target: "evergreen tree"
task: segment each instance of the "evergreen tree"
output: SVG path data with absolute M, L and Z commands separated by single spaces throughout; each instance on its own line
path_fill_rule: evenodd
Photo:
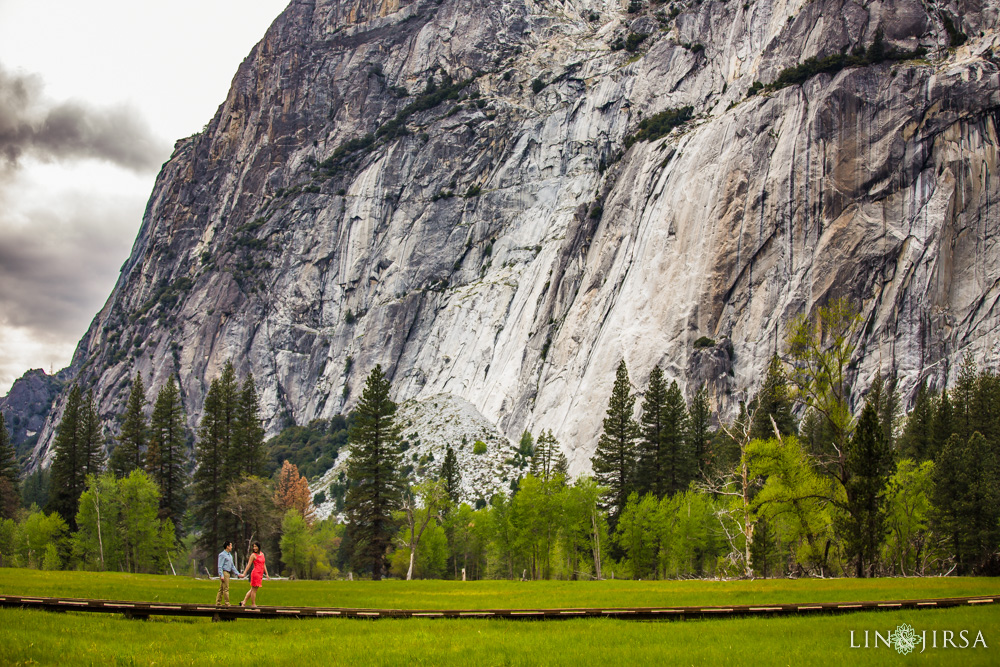
M 178 386 L 172 376 L 158 393 L 149 430 L 149 443 L 146 469 L 150 477 L 157 485 L 160 491 L 159 506 L 159 518 L 170 519 L 179 531 L 186 504 L 187 463 L 185 417 Z
M 750 405 L 749 412 L 754 415 L 750 434 L 752 439 L 768 440 L 775 437 L 774 424 L 778 427 L 778 432 L 783 436 L 796 434 L 797 426 L 792 412 L 793 402 L 790 394 L 787 380 L 779 357 L 775 354 L 771 358 L 763 384 Z
M 933 431 L 936 402 L 934 397 L 928 388 L 926 382 L 922 382 L 918 389 L 913 408 L 907 418 L 905 427 L 899 443 L 899 449 L 902 456 L 910 458 L 919 463 L 933 458 L 936 452 Z
M 941 452 L 934 466 L 932 499 L 937 513 L 935 522 L 943 533 L 949 536 L 959 574 L 997 574 L 997 548 L 1000 543 L 1000 464 L 996 450 L 988 445 L 984 436 L 977 431 L 968 440 L 957 434 L 953 434 Z
M 249 373 L 245 379 L 239 393 L 236 429 L 236 449 L 234 458 L 240 462 L 239 476 L 263 476 L 266 468 L 266 453 L 264 443 L 264 437 L 265 433 L 260 414 L 260 405 L 253 374 Z
M 949 393 L 948 391 L 943 391 L 939 401 L 937 403 L 933 424 L 933 439 L 935 455 L 943 450 L 948 441 L 955 432 L 955 426 L 954 413 Z
M 887 380 L 883 381 L 880 404 L 878 406 L 878 414 L 880 423 L 891 451 L 896 452 L 896 437 L 897 427 L 901 418 L 901 400 L 898 388 L 898 379 L 894 373 Z
M 531 463 L 530 474 L 545 482 L 549 481 L 560 475 L 565 479 L 568 474 L 568 462 L 562 451 L 559 443 L 550 430 L 541 433 L 537 441 Z
M 78 499 L 85 489 L 86 481 L 85 463 L 86 459 L 85 451 L 80 441 L 81 427 L 81 417 L 83 397 L 78 385 L 74 384 L 69 393 L 56 433 L 53 458 L 51 466 L 51 481 L 48 510 L 56 512 L 75 530 Z
M 641 410 L 639 429 L 641 436 L 637 447 L 638 453 L 635 488 L 641 497 L 651 492 L 660 498 L 666 493 L 665 475 L 664 428 L 663 420 L 667 389 L 661 369 L 657 366 L 651 371 Z
M 11 444 L 4 417 L 0 411 L 0 519 L 14 519 L 20 505 L 21 498 L 18 490 L 19 474 L 19 468 L 16 458 L 15 450 Z
M 638 426 L 633 418 L 635 396 L 631 391 L 626 365 L 623 359 L 619 364 L 601 435 L 592 462 L 596 478 L 601 485 L 609 489 L 607 507 L 609 511 L 609 524 L 612 532 L 635 486 L 636 443 L 639 433 Z
M 111 455 L 110 467 L 115 476 L 120 479 L 128 476 L 132 470 L 143 468 L 143 456 L 147 445 L 148 427 L 144 413 L 147 402 L 145 394 L 145 388 L 140 374 L 136 374 L 129 395 L 124 416 L 119 444 Z
M 369 375 L 360 401 L 355 409 L 355 418 L 349 432 L 350 456 L 347 466 L 347 475 L 352 484 L 346 494 L 345 509 L 348 519 L 348 532 L 354 544 L 354 560 L 360 567 L 371 570 L 373 579 L 380 580 L 385 569 L 385 560 L 395 529 L 392 513 L 400 508 L 404 483 L 400 470 L 399 428 L 395 421 L 396 405 L 390 398 L 391 385 L 377 364 Z
M 96 402 L 92 390 L 89 390 L 81 406 L 80 417 L 80 428 L 79 441 L 81 446 L 83 470 L 85 476 L 100 474 L 105 462 L 103 429 L 97 409 Z
M 958 378 L 951 395 L 953 402 L 953 426 L 954 432 L 960 435 L 963 440 L 968 440 L 976 428 L 975 403 L 975 397 L 977 385 L 977 368 L 971 352 L 967 351 L 959 368 Z
M 692 457 L 695 472 L 708 470 L 712 463 L 712 454 L 710 446 L 713 436 L 711 429 L 711 410 L 707 387 L 703 384 L 695 394 L 691 402 L 688 412 L 688 447 Z
M 209 554 L 214 553 L 224 532 L 236 528 L 230 517 L 222 513 L 221 504 L 230 483 L 237 481 L 240 468 L 238 453 L 233 451 L 237 409 L 237 385 L 232 364 L 227 362 L 220 377 L 213 380 L 204 403 L 196 454 L 197 466 L 194 476 L 194 513 L 202 528 L 202 544 Z
M 886 522 L 887 504 L 885 492 L 888 481 L 895 469 L 891 446 L 879 415 L 879 407 L 882 403 L 885 387 L 880 375 L 876 375 L 846 454 L 846 516 L 842 516 L 841 523 L 845 534 L 848 553 L 855 561 L 857 577 L 873 576 L 879 555 L 887 530 Z
M 440 475 L 441 480 L 444 484 L 445 490 L 448 496 L 455 505 L 458 505 L 460 498 L 460 475 L 458 467 L 457 457 L 454 450 L 450 444 L 448 444 Z
M 686 404 L 676 381 L 672 381 L 666 392 L 663 410 L 663 437 L 662 451 L 664 459 L 664 478 L 659 490 L 660 496 L 667 495 L 671 496 L 687 489 L 689 483 L 694 477 L 695 467 L 694 460 L 689 450 L 687 433 L 688 419 Z

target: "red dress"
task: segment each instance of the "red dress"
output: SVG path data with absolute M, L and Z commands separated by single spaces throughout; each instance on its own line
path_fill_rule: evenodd
M 261 553 L 253 555 L 253 566 L 250 578 L 250 585 L 253 587 L 258 587 L 262 586 L 264 565 L 265 565 L 265 556 Z

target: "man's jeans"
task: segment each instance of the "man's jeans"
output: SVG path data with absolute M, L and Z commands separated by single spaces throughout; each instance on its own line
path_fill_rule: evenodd
M 221 604 L 224 598 L 226 606 L 230 606 L 229 591 L 230 572 L 223 572 L 220 577 L 220 586 L 215 603 L 217 606 Z

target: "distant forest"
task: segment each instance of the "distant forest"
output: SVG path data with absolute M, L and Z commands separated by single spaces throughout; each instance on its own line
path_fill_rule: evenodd
M 551 432 L 522 434 L 514 464 L 521 472 L 509 495 L 499 494 L 475 508 L 457 501 L 460 475 L 452 446 L 433 474 L 417 485 L 404 461 L 392 388 L 379 366 L 372 370 L 354 413 L 289 428 L 265 443 L 253 377 L 238 379 L 230 363 L 210 387 L 192 452 L 175 381 L 159 391 L 148 420 L 142 378 L 135 377 L 116 442 L 109 446 L 96 414 L 94 394 L 73 386 L 57 434 L 52 467 L 22 479 L 0 414 L 0 566 L 205 574 L 225 539 L 235 539 L 238 562 L 257 539 L 278 562 L 275 570 L 300 578 L 364 577 L 541 579 L 856 576 L 967 574 L 1000 575 L 1000 377 L 966 355 L 951 390 L 938 393 L 921 384 L 907 417 L 891 369 L 874 377 L 865 395 L 852 398 L 848 381 L 859 319 L 850 303 L 835 300 L 811 318 L 792 321 L 782 356 L 773 356 L 763 380 L 732 422 L 720 422 L 703 386 L 688 397 L 656 367 L 640 395 L 634 391 L 624 360 L 619 365 L 592 464 L 594 475 L 570 479 L 561 446 Z M 324 473 L 347 447 L 352 452 L 343 476 L 331 488 L 331 497 L 311 497 L 306 479 Z M 324 521 L 315 520 L 313 504 L 333 499 L 339 512 Z

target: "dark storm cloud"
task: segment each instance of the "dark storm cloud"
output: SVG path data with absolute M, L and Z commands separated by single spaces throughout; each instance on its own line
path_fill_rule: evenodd
M 61 161 L 69 159 L 90 158 L 104 160 L 137 172 L 156 169 L 170 149 L 156 138 L 137 112 L 126 107 L 96 108 L 77 101 L 54 102 L 43 97 L 41 80 L 36 76 L 15 74 L 7 71 L 0 64 L 0 160 L 14 166 L 22 156 L 31 156 L 42 161 Z

